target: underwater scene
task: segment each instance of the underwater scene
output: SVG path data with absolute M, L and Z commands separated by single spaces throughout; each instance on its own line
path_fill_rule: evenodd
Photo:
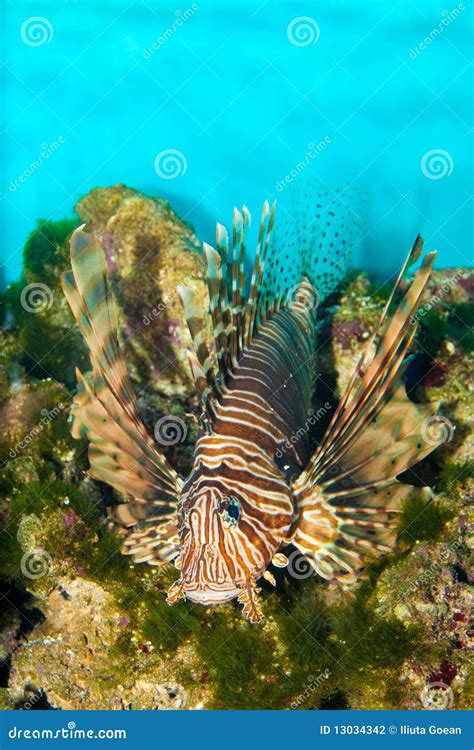
M 0 299 L 0 710 L 323 710 L 327 709 L 466 710 L 472 703 L 472 500 L 474 493 L 472 130 L 472 15 L 468 2 L 333 0 L 323 2 L 206 0 L 179 5 L 165 0 L 12 0 L 1 5 L 3 158 Z

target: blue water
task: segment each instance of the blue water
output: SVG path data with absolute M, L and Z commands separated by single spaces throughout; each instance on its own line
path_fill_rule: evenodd
M 301 161 L 333 187 L 350 182 L 367 189 L 370 200 L 369 232 L 354 261 L 383 275 L 393 270 L 419 230 L 424 234 L 429 249 L 439 250 L 438 266 L 472 263 L 472 132 L 470 54 L 472 18 L 468 5 L 450 0 L 285 2 L 273 0 L 252 2 L 215 0 L 157 2 L 14 0 L 2 3 L 4 126 L 2 153 L 4 169 L 0 206 L 3 226 L 1 244 L 5 277 L 16 278 L 20 272 L 22 244 L 39 217 L 61 218 L 70 215 L 76 199 L 94 187 L 122 183 L 168 199 L 193 224 L 202 240 L 211 240 L 215 220 L 229 220 L 233 205 L 245 202 L 256 212 L 264 198 L 285 194 L 277 188 Z M 178 151 L 178 176 L 167 180 L 154 168 L 158 153 L 171 149 Z M 28 18 L 41 16 L 43 38 L 28 37 Z M 298 17 L 309 17 L 308 38 L 293 22 Z M 47 157 L 32 171 L 28 169 L 46 147 Z M 308 155 L 309 144 L 325 143 L 314 157 Z

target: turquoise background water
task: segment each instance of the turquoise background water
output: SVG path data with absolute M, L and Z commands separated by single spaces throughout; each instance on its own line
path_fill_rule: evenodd
M 256 212 L 265 197 L 285 195 L 277 186 L 301 161 L 333 187 L 350 182 L 367 189 L 370 201 L 369 230 L 354 262 L 384 275 L 395 269 L 418 230 L 424 233 L 428 248 L 439 250 L 438 266 L 469 264 L 472 258 L 472 139 L 470 49 L 472 18 L 469 5 L 445 0 L 322 2 L 233 2 L 214 0 L 155 2 L 13 0 L 2 3 L 3 165 L 0 209 L 2 220 L 1 250 L 7 279 L 19 275 L 23 242 L 39 217 L 68 217 L 77 199 L 93 187 L 121 182 L 167 199 L 194 225 L 201 239 L 211 240 L 215 220 L 229 220 L 233 205 L 245 202 Z M 180 152 L 174 177 L 161 170 L 156 155 L 170 149 Z M 28 18 L 40 16 L 44 43 L 28 35 Z M 30 175 L 27 170 L 47 146 L 51 153 Z M 326 146 L 313 158 L 307 144 L 323 142 Z M 307 36 L 297 19 L 306 16 Z

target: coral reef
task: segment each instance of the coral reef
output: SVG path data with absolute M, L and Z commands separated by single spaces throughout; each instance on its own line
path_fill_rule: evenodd
M 110 188 L 99 188 L 92 191 L 79 202 L 76 208 L 78 214 L 89 230 L 98 235 L 104 246 L 115 292 L 124 315 L 124 336 L 130 364 L 142 388 L 163 394 L 189 396 L 193 394 L 187 361 L 186 348 L 189 344 L 189 333 L 183 318 L 181 302 L 176 290 L 178 285 L 185 284 L 193 288 L 199 301 L 204 304 L 207 292 L 203 277 L 204 267 L 202 255 L 197 251 L 200 245 L 191 228 L 177 216 L 166 202 L 151 198 L 123 186 L 117 186 Z
M 446 438 L 443 447 L 402 478 L 416 485 L 429 484 L 435 492 L 431 498 L 409 498 L 400 516 L 398 545 L 392 554 L 370 560 L 364 577 L 352 588 L 329 584 L 305 571 L 297 577 L 275 568 L 276 587 L 263 582 L 264 623 L 253 627 L 241 617 L 239 606 L 233 603 L 208 609 L 186 602 L 169 608 L 164 595 L 178 571 L 133 564 L 119 552 L 121 540 L 106 527 L 105 507 L 114 501 L 112 490 L 87 478 L 87 444 L 71 439 L 67 415 L 75 380 L 72 362 L 88 370 L 87 356 L 60 291 L 59 274 L 67 265 L 67 237 L 82 220 L 103 241 L 122 314 L 125 351 L 144 419 L 150 429 L 165 412 L 180 416 L 188 427 L 185 442 L 169 448 L 172 460 L 185 474 L 191 459 L 197 409 L 184 354 L 188 339 L 174 286 L 190 282 L 205 301 L 202 260 L 194 233 L 165 203 L 122 186 L 94 190 L 75 207 L 79 218 L 61 222 L 40 222 L 25 246 L 24 279 L 8 288 L 2 300 L 4 323 L 0 359 L 1 461 L 0 540 L 0 708 L 254 709 L 468 707 L 473 697 L 468 654 L 473 640 L 469 616 L 469 505 L 474 493 L 473 408 L 470 384 L 473 360 L 472 307 L 473 274 L 467 268 L 435 272 L 420 317 L 414 356 L 406 378 L 412 398 L 440 403 Z M 322 311 L 313 436 L 316 440 L 330 419 L 334 405 L 387 298 L 388 288 L 355 271 Z M 25 303 L 24 289 L 36 283 L 50 290 L 39 306 Z

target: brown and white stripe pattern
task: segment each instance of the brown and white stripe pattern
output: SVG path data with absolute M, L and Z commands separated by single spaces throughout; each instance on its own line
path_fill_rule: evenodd
M 193 601 L 210 604 L 233 598 L 244 589 L 247 581 L 259 578 L 284 540 L 293 518 L 292 492 L 288 483 L 265 453 L 248 440 L 233 437 L 212 435 L 202 437 L 197 444 L 195 467 L 181 494 L 179 516 L 181 575 L 185 595 Z M 229 501 L 238 511 L 233 519 L 228 516 Z
M 395 478 L 437 446 L 423 441 L 419 426 L 435 412 L 429 405 L 410 403 L 403 385 L 404 360 L 415 332 L 406 322 L 416 313 L 430 274 L 434 256 L 428 254 L 395 313 L 389 320 L 388 307 L 407 267 L 421 256 L 422 242 L 418 237 L 376 328 L 319 447 L 311 454 L 308 435 L 304 428 L 314 388 L 312 363 L 316 336 L 315 311 L 306 305 L 314 290 L 305 276 L 290 295 L 272 295 L 263 283 L 275 211 L 264 204 L 254 267 L 245 295 L 245 234 L 251 219 L 246 209 L 235 211 L 231 247 L 227 231 L 218 225 L 215 248 L 205 247 L 214 347 L 206 346 L 203 316 L 190 289 L 180 288 L 194 349 L 189 355 L 191 369 L 203 403 L 203 429 L 196 446 L 193 470 L 187 480 L 180 479 L 144 429 L 117 337 L 118 315 L 107 279 L 104 254 L 98 242 L 78 229 L 71 239 L 72 270 L 63 276 L 63 288 L 90 351 L 94 374 L 90 385 L 79 372 L 73 411 L 73 435 L 88 437 L 91 474 L 131 498 L 111 514 L 116 524 L 126 531 L 123 551 L 137 561 L 160 564 L 179 558 L 180 578 L 167 594 L 170 605 L 183 597 L 208 605 L 239 598 L 245 615 L 254 623 L 261 618 L 255 583 L 281 548 L 290 539 L 326 579 L 354 580 L 362 564 L 362 552 L 385 549 L 393 542 L 396 513 L 410 491 Z M 286 462 L 299 477 L 290 479 L 285 470 Z M 232 285 L 226 283 L 228 264 L 232 273 Z
M 292 307 L 281 309 L 261 325 L 254 338 L 230 373 L 216 403 L 211 434 L 202 436 L 197 442 L 193 472 L 183 487 L 180 500 L 179 521 L 182 594 L 192 600 L 211 605 L 238 596 L 249 582 L 259 578 L 287 537 L 294 518 L 294 505 L 291 485 L 274 461 L 275 453 L 302 423 L 302 413 L 310 407 L 312 384 L 307 367 L 300 365 L 311 356 L 308 331 L 312 325 L 310 316 L 295 303 Z M 296 448 L 290 441 L 289 460 L 303 467 L 308 457 L 308 446 L 303 439 Z M 238 518 L 231 523 L 226 520 L 229 500 L 238 510 Z

